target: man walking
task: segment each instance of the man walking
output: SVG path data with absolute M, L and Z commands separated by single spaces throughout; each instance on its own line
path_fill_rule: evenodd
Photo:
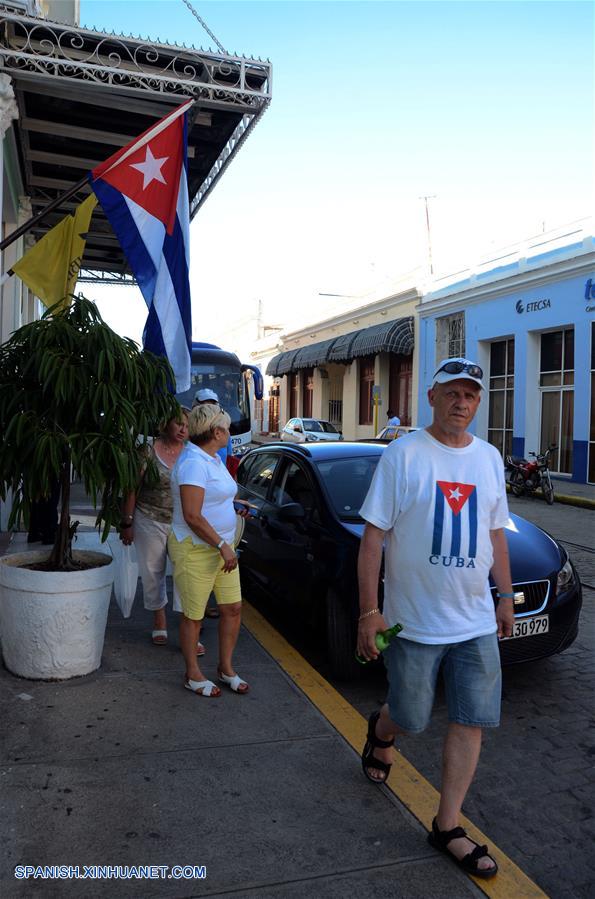
M 427 397 L 434 413 L 432 425 L 386 446 L 360 513 L 366 522 L 359 558 L 360 617 L 358 631 L 358 652 L 367 659 L 377 658 L 375 635 L 398 621 L 404 628 L 385 652 L 389 689 L 386 703 L 369 718 L 368 735 L 362 756 L 364 773 L 376 785 L 388 778 L 395 736 L 404 732 L 419 733 L 425 729 L 430 719 L 439 669 L 443 670 L 449 722 L 443 749 L 441 798 L 429 838 L 431 845 L 449 855 L 463 870 L 480 877 L 492 877 L 498 866 L 487 850 L 470 839 L 459 825 L 459 815 L 479 759 L 482 728 L 499 726 L 502 681 L 497 638 L 511 635 L 514 618 L 513 597 L 505 529 L 509 517 L 502 459 L 495 448 L 467 432 L 480 404 L 483 372 L 477 364 L 461 358 L 444 360 L 437 368 Z M 384 544 L 385 552 L 384 614 L 378 610 L 378 582 Z M 499 592 L 496 613 L 488 583 L 490 571 Z

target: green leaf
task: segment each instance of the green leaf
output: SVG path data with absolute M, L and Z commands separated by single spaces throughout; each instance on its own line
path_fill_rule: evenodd
M 166 361 L 140 351 L 133 341 L 115 334 L 103 321 L 93 302 L 81 296 L 66 310 L 48 309 L 40 320 L 21 327 L 0 347 L 0 420 L 3 424 L 0 445 L 0 497 L 13 490 L 11 521 L 28 515 L 31 498 L 49 493 L 56 478 L 62 471 L 67 478 L 71 460 L 97 507 L 102 538 L 106 538 L 111 524 L 119 519 L 118 498 L 135 486 L 138 469 L 137 438 L 145 439 L 157 422 L 176 415 L 177 404 L 165 387 L 172 371 Z M 71 548 L 71 534 L 67 534 L 58 563 L 64 566 Z M 71 516 L 66 502 L 64 522 L 67 527 Z

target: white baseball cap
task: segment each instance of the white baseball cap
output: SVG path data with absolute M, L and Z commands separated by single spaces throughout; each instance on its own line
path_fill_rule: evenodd
M 442 360 L 436 369 L 432 380 L 432 384 L 443 384 L 455 380 L 463 379 L 472 381 L 478 385 L 483 389 L 484 385 L 482 381 L 483 371 L 481 367 L 476 363 L 461 357 L 455 357 Z
M 217 394 L 212 390 L 207 388 L 203 388 L 196 391 L 194 398 L 194 402 L 200 403 L 209 401 L 218 403 L 219 401 Z

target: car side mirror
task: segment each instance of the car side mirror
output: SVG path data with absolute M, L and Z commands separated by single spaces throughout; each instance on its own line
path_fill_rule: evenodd
M 280 507 L 279 514 L 279 518 L 283 521 L 292 522 L 296 522 L 304 519 L 306 514 L 302 504 L 291 502 Z

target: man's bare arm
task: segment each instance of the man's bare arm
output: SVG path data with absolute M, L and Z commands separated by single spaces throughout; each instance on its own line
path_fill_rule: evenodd
M 360 546 L 358 561 L 358 578 L 359 588 L 360 618 L 358 626 L 357 652 L 366 659 L 375 659 L 379 653 L 375 644 L 375 636 L 380 631 L 386 629 L 386 622 L 378 610 L 378 586 L 385 532 L 370 523 L 366 523 Z
M 492 577 L 500 594 L 509 594 L 513 593 L 507 541 L 504 528 L 490 530 L 490 538 L 492 543 L 494 559 L 491 570 Z M 498 629 L 498 637 L 505 637 L 511 635 L 514 622 L 514 612 L 513 597 L 498 599 L 496 610 L 496 618 Z

